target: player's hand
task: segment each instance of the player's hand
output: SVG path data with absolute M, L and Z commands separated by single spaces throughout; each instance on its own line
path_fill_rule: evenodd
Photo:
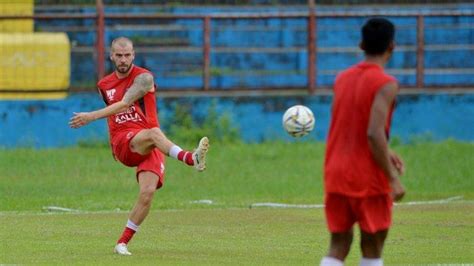
M 91 114 L 92 113 L 85 112 L 82 112 L 78 113 L 74 113 L 73 118 L 72 116 L 69 122 L 69 126 L 72 128 L 78 128 L 86 125 L 92 121 L 94 120 Z
M 404 197 L 405 193 L 405 189 L 400 180 L 398 177 L 394 177 L 396 178 L 392 178 L 390 182 L 391 187 L 392 199 L 397 202 L 398 201 L 399 201 Z
M 390 160 L 393 165 L 396 169 L 398 173 L 399 176 L 404 175 L 405 171 L 405 165 L 403 161 L 400 156 L 393 151 L 390 150 L 389 152 Z

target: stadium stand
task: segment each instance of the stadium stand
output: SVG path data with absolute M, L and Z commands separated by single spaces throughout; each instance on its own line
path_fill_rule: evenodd
M 210 26 L 210 87 L 214 89 L 257 88 L 286 88 L 307 86 L 307 18 L 298 18 L 226 19 L 212 19 Z M 307 6 L 274 6 L 240 7 L 237 11 L 234 7 L 224 6 L 190 7 L 182 6 L 137 6 L 131 8 L 126 6 L 106 6 L 105 13 L 115 17 L 106 19 L 105 44 L 109 44 L 112 39 L 120 35 L 129 36 L 135 41 L 138 53 L 137 63 L 154 70 L 159 75 L 158 80 L 162 89 L 177 89 L 202 88 L 203 36 L 203 20 L 199 18 L 172 18 L 173 15 L 181 16 L 207 14 L 215 15 L 231 13 L 296 13 L 307 12 Z M 444 6 L 441 10 L 456 13 L 467 12 L 465 16 L 428 16 L 424 18 L 424 85 L 429 86 L 464 86 L 474 84 L 474 60 L 464 60 L 474 56 L 472 31 L 474 6 L 469 4 Z M 359 37 L 358 28 L 367 16 L 330 17 L 335 13 L 361 12 L 361 6 L 325 6 L 317 8 L 317 86 L 329 86 L 339 70 L 361 59 L 362 55 L 356 47 Z M 397 39 L 398 47 L 388 71 L 397 76 L 403 85 L 412 87 L 416 85 L 417 13 L 427 14 L 440 11 L 441 6 L 387 6 L 382 10 L 376 7 L 364 7 L 364 12 L 383 13 L 392 18 L 398 28 Z M 97 77 L 93 74 L 96 65 L 94 44 L 96 39 L 95 21 L 91 19 L 71 19 L 67 20 L 38 20 L 35 24 L 35 31 L 66 31 L 72 43 L 72 87 L 85 88 L 93 86 Z M 89 15 L 95 13 L 95 6 L 58 6 L 52 9 L 48 6 L 37 6 L 35 14 L 66 13 Z M 120 15 L 167 14 L 172 17 L 165 19 L 129 19 Z M 411 12 L 414 16 L 397 16 Z
M 0 49 L 2 56 L 2 60 L 0 63 L 0 99 L 54 99 L 66 97 L 70 79 L 70 45 L 67 35 L 63 33 L 34 32 L 34 21 L 30 18 L 25 19 L 4 19 L 0 20 Z M 14 16 L 33 16 L 34 4 L 33 0 L 22 0 L 14 1 L 2 0 L 0 3 L 0 14 Z

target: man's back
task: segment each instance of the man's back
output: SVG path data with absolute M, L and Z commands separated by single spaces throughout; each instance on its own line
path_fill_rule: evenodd
M 337 193 L 355 197 L 361 197 L 389 193 L 389 185 L 385 176 L 373 158 L 368 143 L 367 132 L 371 109 L 375 94 L 386 84 L 396 80 L 392 77 L 385 74 L 382 67 L 374 63 L 362 62 L 347 69 L 337 77 L 334 87 L 334 97 L 331 124 L 327 143 L 325 167 L 325 187 L 327 193 Z M 385 130 L 388 135 L 390 121 L 390 116 Z
M 354 238 L 354 224 L 358 224 L 360 231 L 361 266 L 376 265 L 383 266 L 382 251 L 392 220 L 392 210 L 393 200 L 401 200 L 405 191 L 398 177 L 403 173 L 404 165 L 400 157 L 388 148 L 388 135 L 393 108 L 398 89 L 395 79 L 384 73 L 383 68 L 388 62 L 393 53 L 394 47 L 395 26 L 385 18 L 371 18 L 361 27 L 361 41 L 358 46 L 364 51 L 365 61 L 349 68 L 338 76 L 334 85 L 334 96 L 331 123 L 326 150 L 324 173 L 325 195 L 325 213 L 328 229 L 331 235 L 328 253 L 321 261 L 321 266 L 343 266 Z

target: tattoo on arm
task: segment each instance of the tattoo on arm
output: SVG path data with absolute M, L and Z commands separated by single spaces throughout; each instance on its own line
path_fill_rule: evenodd
M 149 91 L 153 88 L 153 77 L 151 74 L 147 73 L 143 73 L 143 74 L 138 75 L 135 79 L 132 85 L 125 94 L 122 100 L 126 103 L 130 105 L 136 101 L 141 98 Z

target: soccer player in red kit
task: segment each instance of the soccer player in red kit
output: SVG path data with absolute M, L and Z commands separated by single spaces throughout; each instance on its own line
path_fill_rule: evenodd
M 347 69 L 338 75 L 335 81 L 331 123 L 327 142 L 324 172 L 325 194 L 325 211 L 328 228 L 331 234 L 329 252 L 321 261 L 321 265 L 341 266 L 349 252 L 353 238 L 353 224 L 358 223 L 360 229 L 362 258 L 360 262 L 361 266 L 375 266 L 384 265 L 381 257 L 383 246 L 390 226 L 393 200 L 398 201 L 404 196 L 405 190 L 398 177 L 404 172 L 404 165 L 399 156 L 389 149 L 388 140 L 392 114 L 398 87 L 396 79 L 384 72 L 384 66 L 391 57 L 394 47 L 395 26 L 389 21 L 382 18 L 373 18 L 368 20 L 362 28 L 362 40 L 359 47 L 365 52 L 365 60 Z
M 78 128 L 98 119 L 107 117 L 111 146 L 114 157 L 126 166 L 136 167 L 136 175 L 140 189 L 137 202 L 131 212 L 126 226 L 115 247 L 114 252 L 123 255 L 132 255 L 128 250 L 127 245 L 140 225 L 148 214 L 155 191 L 163 186 L 165 155 L 178 159 L 188 165 L 193 166 L 199 171 L 203 171 L 206 167 L 206 155 L 209 144 L 206 136 L 201 139 L 198 146 L 194 152 L 184 151 L 168 139 L 160 129 L 158 120 L 155 93 L 156 88 L 152 74 L 147 70 L 133 64 L 134 54 L 133 44 L 128 38 L 120 37 L 113 41 L 111 47 L 110 58 L 115 67 L 115 71 L 98 82 L 98 89 L 107 107 L 91 112 L 74 113 L 69 123 L 72 128 Z

